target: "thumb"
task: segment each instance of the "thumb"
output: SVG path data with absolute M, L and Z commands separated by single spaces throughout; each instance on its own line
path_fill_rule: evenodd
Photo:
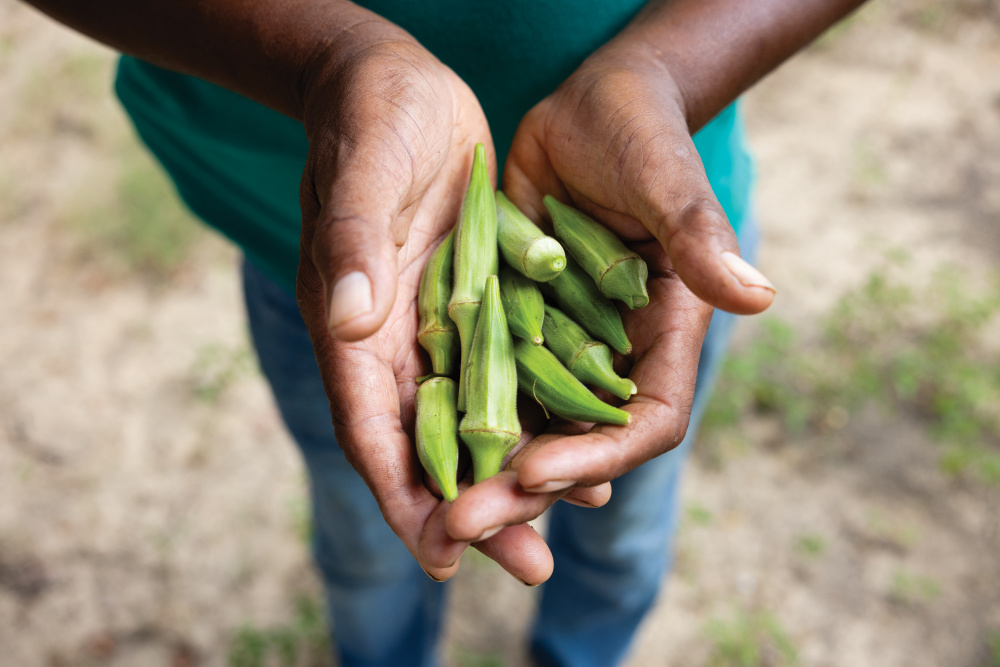
M 342 341 L 360 340 L 377 331 L 390 313 L 395 299 L 398 279 L 397 248 L 405 239 L 407 226 L 401 215 L 413 180 L 409 171 L 401 168 L 394 170 L 385 166 L 404 164 L 397 160 L 390 147 L 373 141 L 374 145 L 354 145 L 338 150 L 332 169 L 317 169 L 312 159 L 306 169 L 300 193 L 303 216 L 300 262 L 309 264 L 322 290 L 326 326 L 331 336 Z M 300 266 L 300 274 L 308 267 Z
M 709 304 L 726 311 L 738 314 L 756 314 L 768 308 L 775 297 L 775 288 L 763 274 L 741 258 L 736 235 L 714 193 L 694 145 L 688 135 L 673 142 L 638 142 L 648 147 L 658 145 L 663 154 L 659 160 L 646 153 L 633 160 L 629 155 L 622 163 L 624 167 L 622 181 L 636 183 L 627 197 L 630 210 L 657 239 L 670 259 L 673 269 L 692 292 Z M 658 161 L 662 168 L 653 168 Z

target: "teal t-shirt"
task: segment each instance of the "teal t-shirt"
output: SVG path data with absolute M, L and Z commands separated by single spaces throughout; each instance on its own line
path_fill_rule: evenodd
M 301 123 L 216 85 L 124 56 L 119 65 L 115 89 L 139 134 L 170 175 L 183 199 L 197 215 L 241 246 L 249 259 L 286 288 L 293 290 L 297 266 L 300 219 L 298 189 L 308 147 Z M 519 121 L 528 110 L 565 80 L 588 55 L 617 34 L 647 0 L 433 0 L 426 2 L 375 0 L 359 3 L 403 27 L 462 78 L 476 94 L 487 117 L 501 167 Z M 748 213 L 753 169 L 736 105 L 727 108 L 695 136 L 695 142 L 717 197 L 736 229 Z

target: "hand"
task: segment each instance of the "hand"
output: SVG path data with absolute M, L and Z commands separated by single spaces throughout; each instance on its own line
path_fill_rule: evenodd
M 349 55 L 317 63 L 307 77 L 304 114 L 310 149 L 301 189 L 303 220 L 297 291 L 299 305 L 311 337 L 330 402 L 338 440 L 348 459 L 368 484 L 386 520 L 430 577 L 443 581 L 457 571 L 459 558 L 471 540 L 455 541 L 443 529 L 448 506 L 428 490 L 409 433 L 413 433 L 415 377 L 428 372 L 416 342 L 416 300 L 420 275 L 430 253 L 455 222 L 471 168 L 474 144 L 486 142 L 495 175 L 495 161 L 487 123 L 473 93 L 458 77 L 401 30 L 387 24 L 363 26 L 368 38 Z M 532 585 L 548 578 L 553 562 L 544 541 L 527 525 L 515 525 L 475 545 L 519 579 Z
M 582 425 L 566 425 L 535 440 L 512 461 L 522 491 L 501 480 L 478 485 L 459 498 L 448 517 L 449 534 L 462 539 L 487 527 L 529 520 L 573 486 L 591 486 L 611 480 L 678 445 L 684 437 L 691 408 L 700 349 L 714 306 L 738 313 L 757 313 L 770 306 L 775 290 L 761 274 L 740 259 L 735 235 L 709 184 L 689 131 L 679 90 L 665 66 L 639 49 L 613 42 L 594 55 L 556 91 L 531 110 L 518 128 L 505 168 L 504 192 L 535 220 L 543 219 L 542 195 L 549 194 L 570 203 L 613 228 L 649 265 L 649 306 L 623 314 L 625 327 L 633 346 L 631 377 L 639 391 L 625 407 L 634 417 L 630 426 L 598 426 L 589 431 Z M 504 484 L 513 501 L 502 507 L 484 498 Z M 544 497 L 531 499 L 531 491 Z

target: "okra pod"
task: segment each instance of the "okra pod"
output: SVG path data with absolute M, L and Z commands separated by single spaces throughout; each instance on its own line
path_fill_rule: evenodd
M 607 345 L 591 338 L 587 332 L 569 317 L 556 308 L 546 305 L 545 310 L 545 317 L 542 327 L 547 346 L 575 377 L 582 382 L 599 387 L 624 400 L 637 393 L 637 388 L 631 380 L 619 377 L 613 369 L 611 352 Z
M 418 296 L 419 328 L 417 339 L 419 343 L 429 354 L 434 374 L 454 377 L 456 373 L 455 364 L 457 360 L 459 348 L 458 332 L 455 324 L 448 314 L 448 307 L 452 292 L 452 282 L 455 233 L 453 229 L 433 253 L 424 269 L 421 279 Z
M 484 144 L 477 144 L 469 182 L 463 201 L 457 227 L 454 254 L 454 287 L 447 312 L 457 326 L 460 338 L 461 354 L 458 394 L 458 409 L 463 412 L 466 408 L 466 372 L 469 354 L 482 299 L 484 286 L 487 276 L 497 274 L 499 266 L 497 243 L 497 223 L 495 197 L 488 173 Z
M 571 420 L 625 425 L 631 422 L 631 414 L 601 401 L 564 367 L 560 361 L 546 347 L 533 345 L 523 340 L 517 340 L 514 345 L 518 385 L 521 390 L 534 398 L 547 410 L 557 415 Z
M 538 345 L 543 343 L 542 325 L 545 314 L 544 300 L 536 283 L 505 265 L 499 275 L 501 299 L 510 329 L 514 335 Z
M 539 282 L 547 282 L 559 274 L 565 266 L 566 257 L 563 246 L 555 239 L 546 235 L 499 190 L 496 194 L 498 229 L 498 242 L 501 253 L 508 264 L 524 276 Z
M 600 341 L 605 342 L 623 355 L 631 352 L 632 346 L 625 333 L 621 317 L 613 303 L 602 294 L 594 282 L 574 260 L 568 257 L 566 268 L 558 277 L 540 286 L 545 295 L 554 300 L 556 305 Z
M 428 475 L 436 482 L 446 500 L 453 501 L 457 498 L 457 475 L 459 452 L 458 445 L 457 393 L 455 380 L 445 377 L 431 377 L 419 385 L 416 394 L 416 446 L 419 459 Z
M 498 277 L 492 275 L 487 278 L 482 305 L 470 352 L 466 379 L 468 392 L 467 411 L 459 426 L 459 435 L 470 451 L 473 460 L 475 484 L 498 473 L 503 460 L 519 440 L 521 431 L 516 409 L 517 377 L 513 349 L 513 342 L 500 298 Z
M 543 201 L 551 216 L 556 235 L 571 255 L 593 279 L 605 296 L 623 301 L 631 309 L 644 307 L 649 301 L 646 285 L 648 270 L 646 263 L 634 252 L 628 249 L 612 231 L 585 214 L 547 195 Z

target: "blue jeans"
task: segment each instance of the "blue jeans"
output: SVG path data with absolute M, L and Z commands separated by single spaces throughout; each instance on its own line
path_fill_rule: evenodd
M 309 339 L 293 296 L 249 263 L 244 262 L 243 279 L 251 333 L 263 371 L 270 384 L 287 427 L 300 448 L 309 474 L 314 525 L 314 558 L 325 583 L 335 645 L 343 667 L 430 667 L 437 664 L 436 646 L 447 586 L 430 580 L 385 523 L 370 491 L 346 460 L 336 442 L 327 401 Z M 552 578 L 542 586 L 540 605 L 531 640 L 532 656 L 543 667 L 609 667 L 622 661 L 640 622 L 651 607 L 670 563 L 672 537 L 676 529 L 681 472 L 728 343 L 735 317 L 718 310 L 709 329 L 700 358 L 691 425 L 681 446 L 615 480 L 611 502 L 599 509 L 582 508 L 561 502 L 550 508 L 548 541 L 556 564 Z M 756 244 L 756 227 L 747 221 L 740 239 L 743 256 L 752 261 Z

